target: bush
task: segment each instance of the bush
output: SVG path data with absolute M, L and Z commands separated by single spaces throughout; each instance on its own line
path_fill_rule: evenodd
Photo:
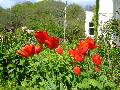
M 76 46 L 76 42 L 75 40 L 72 44 L 68 43 L 65 43 L 61 42 L 61 46 L 63 50 L 63 54 L 56 54 L 55 50 L 50 50 L 44 46 L 43 45 L 44 50 L 38 55 L 35 55 L 31 57 L 27 58 L 23 58 L 15 54 L 17 50 L 22 47 L 24 42 L 28 44 L 34 42 L 36 46 L 38 44 L 37 43 L 33 36 L 23 32 L 18 29 L 17 31 L 13 33 L 9 32 L 5 34 L 4 35 L 5 39 L 4 43 L 1 43 L 2 52 L 0 52 L 0 57 L 1 55 L 0 62 L 0 77 L 1 89 L 4 88 L 9 90 L 10 89 L 17 89 L 24 90 L 28 89 L 49 90 L 65 90 L 63 89 L 71 90 L 78 89 L 83 90 L 87 89 L 94 90 L 92 89 L 107 90 L 114 90 L 120 87 L 119 72 L 119 55 L 120 49 L 118 48 L 114 48 L 110 47 L 110 48 L 104 46 L 103 40 L 100 44 L 99 42 L 99 48 L 96 49 L 87 53 L 87 56 L 86 56 L 84 61 L 80 63 L 76 63 L 72 64 L 73 60 L 69 55 L 68 52 L 69 47 L 74 49 Z M 100 71 L 101 72 L 94 72 L 94 69 L 93 64 L 91 61 L 91 56 L 95 53 L 99 53 L 102 58 L 102 65 Z M 81 67 L 81 74 L 77 76 L 73 74 L 73 67 L 77 65 Z M 110 58 L 110 63 L 109 61 Z

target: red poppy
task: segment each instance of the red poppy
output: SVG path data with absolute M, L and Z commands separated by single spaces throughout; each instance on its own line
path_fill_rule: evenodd
M 41 52 L 42 48 L 43 47 L 39 45 L 35 47 L 35 54 L 39 54 Z
M 94 71 L 96 72 L 100 72 L 100 67 L 95 65 L 94 66 Z
M 101 60 L 99 55 L 97 54 L 92 56 L 92 62 L 95 63 L 93 64 L 97 66 L 101 64 Z
M 85 55 L 86 54 L 88 50 L 94 50 L 92 49 L 96 48 L 96 46 L 93 39 L 89 37 L 86 38 L 88 39 L 80 41 L 77 46 L 77 49 L 79 49 L 81 53 Z
M 76 62 L 82 62 L 84 60 L 84 56 L 81 54 L 75 54 L 75 56 L 73 57 Z
M 82 54 L 80 50 L 78 49 L 71 50 L 70 48 L 69 52 L 70 56 L 74 57 L 76 55 L 74 54 L 81 55 Z
M 35 52 L 35 47 L 32 43 L 32 45 L 24 45 L 26 46 L 22 47 L 22 51 L 26 51 L 30 56 L 34 54 Z
M 76 75 L 80 75 L 81 72 L 80 67 L 76 66 L 73 68 L 74 75 L 75 74 Z
M 78 53 L 80 51 L 76 49 L 76 50 L 69 49 L 69 52 L 70 56 L 74 57 L 76 53 Z
M 45 40 L 45 43 L 46 47 L 50 49 L 51 50 L 57 48 L 59 44 L 59 42 L 58 38 L 53 37 L 49 37 L 49 39 Z
M 28 58 L 29 56 L 27 52 L 25 51 L 17 50 L 16 53 L 17 54 L 23 57 L 24 58 Z
M 77 49 L 83 54 L 85 55 L 87 52 L 89 48 L 89 46 L 88 42 L 82 40 L 82 42 L 81 40 L 77 46 Z
M 96 46 L 94 42 L 94 39 L 90 38 L 92 37 L 87 37 L 86 42 L 88 43 L 90 51 L 91 49 L 92 51 L 95 47 L 96 49 Z
M 34 34 L 35 37 L 40 44 L 44 44 L 45 43 L 45 39 L 46 40 L 49 38 L 47 32 L 43 31 L 36 31 Z
M 58 54 L 62 54 L 63 52 L 63 51 L 60 45 L 59 45 L 57 49 L 56 47 L 56 53 Z
M 76 62 L 82 62 L 84 59 L 84 55 L 77 49 L 73 50 L 69 50 L 69 53 L 71 57 L 73 57 Z
M 35 49 L 34 45 L 26 45 L 24 46 L 23 46 L 21 50 L 17 50 L 16 54 L 17 54 L 25 58 L 29 58 L 28 57 L 33 55 L 35 53 Z

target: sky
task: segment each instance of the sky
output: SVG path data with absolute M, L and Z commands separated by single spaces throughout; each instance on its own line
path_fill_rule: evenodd
M 42 1 L 40 0 L 0 0 L 0 6 L 4 8 L 9 8 L 14 5 L 18 3 L 21 3 L 26 1 L 30 1 L 34 3 L 35 2 Z M 68 4 L 75 3 L 80 5 L 84 7 L 87 5 L 87 6 L 90 5 L 94 5 L 96 0 L 67 0 L 68 3 Z M 61 1 L 65 2 L 66 0 L 58 0 Z

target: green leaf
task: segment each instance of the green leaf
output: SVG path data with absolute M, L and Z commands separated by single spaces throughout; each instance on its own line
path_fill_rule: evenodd
M 49 77 L 46 73 L 46 77 L 48 81 L 50 86 L 52 89 L 53 90 L 57 90 L 56 85 L 54 84 L 52 79 L 50 78 Z
M 14 69 L 12 69 L 7 72 L 10 73 L 14 71 Z
M 66 80 L 70 83 L 71 82 L 69 76 L 66 76 Z
M 105 86 L 108 86 L 112 88 L 116 87 L 116 84 L 113 82 L 108 81 L 108 82 L 105 83 Z
M 108 78 L 104 75 L 103 75 L 99 77 L 99 81 L 106 81 L 107 79 Z
M 12 65 L 14 64 L 9 64 L 8 66 L 7 64 L 7 69 L 8 69 L 15 66 Z
M 3 67 L 0 67 L 0 70 L 3 70 Z
M 60 83 L 60 90 L 64 90 L 64 88 L 63 83 Z
M 98 81 L 94 80 L 95 79 L 91 79 L 89 80 L 89 84 L 90 84 L 95 87 L 98 85 Z

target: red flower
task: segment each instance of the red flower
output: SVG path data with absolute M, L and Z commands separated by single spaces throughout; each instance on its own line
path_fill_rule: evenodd
M 62 48 L 60 47 L 62 46 L 58 46 L 58 48 L 56 48 L 56 53 L 58 54 L 62 54 L 63 52 Z
M 73 57 L 76 62 L 82 62 L 84 60 L 84 56 L 81 54 L 75 54 L 75 56 Z
M 73 49 L 69 49 L 69 53 L 72 58 L 73 56 L 74 58 L 75 54 L 80 54 L 79 50 L 77 49 L 71 50 Z
M 80 50 L 81 53 L 85 55 L 86 55 L 87 51 L 90 50 L 94 50 L 92 49 L 96 48 L 95 44 L 93 39 L 89 37 L 86 38 L 88 39 L 80 41 L 78 44 L 76 49 Z
M 37 33 L 36 31 L 34 35 L 35 37 L 39 43 L 40 44 L 44 44 L 45 43 L 45 39 L 46 40 L 49 38 L 47 32 L 43 31 L 37 31 Z
M 70 56 L 74 57 L 76 53 L 78 53 L 80 51 L 76 49 L 76 50 L 69 49 L 69 52 Z
M 75 75 L 79 75 L 81 72 L 80 67 L 76 66 L 73 68 L 73 71 Z
M 92 62 L 95 63 L 93 64 L 97 66 L 101 64 L 101 60 L 99 55 L 93 55 L 92 58 Z
M 16 54 L 17 54 L 25 58 L 29 58 L 28 57 L 33 55 L 35 53 L 35 49 L 34 45 L 26 45 L 24 46 L 23 46 L 21 50 L 17 50 Z
M 82 40 L 82 42 L 81 40 L 77 46 L 77 49 L 83 54 L 85 55 L 87 52 L 89 48 L 89 43 L 85 41 Z
M 17 54 L 23 57 L 24 58 L 28 58 L 29 56 L 27 52 L 25 51 L 17 50 L 16 53 Z
M 41 52 L 42 48 L 43 47 L 39 45 L 35 47 L 35 54 L 39 54 Z
M 53 37 L 49 37 L 49 39 L 47 40 L 45 40 L 45 44 L 47 48 L 52 49 L 50 50 L 57 48 L 59 44 L 59 42 L 58 38 Z
M 88 42 L 89 46 L 89 49 L 92 50 L 95 48 L 96 48 L 96 46 L 94 42 L 94 39 L 90 38 L 92 37 L 87 37 L 86 42 Z
M 69 50 L 69 53 L 71 57 L 73 57 L 76 62 L 82 62 L 84 59 L 84 55 L 77 49 L 73 50 Z

